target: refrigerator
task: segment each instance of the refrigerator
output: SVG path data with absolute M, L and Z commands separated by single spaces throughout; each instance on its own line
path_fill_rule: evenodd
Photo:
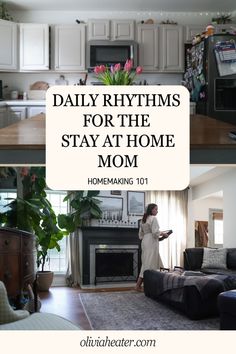
M 186 48 L 186 65 L 183 83 L 190 91 L 191 101 L 196 102 L 196 113 L 205 115 L 231 123 L 236 125 L 236 35 L 224 34 L 220 34 L 211 36 L 190 47 Z

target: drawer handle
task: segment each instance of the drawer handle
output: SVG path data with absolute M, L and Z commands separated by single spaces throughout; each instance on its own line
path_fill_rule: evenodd
M 25 266 L 28 267 L 29 266 L 29 262 L 27 261 L 26 260 Z
M 9 240 L 5 240 L 5 245 L 9 245 L 10 243 L 10 241 Z

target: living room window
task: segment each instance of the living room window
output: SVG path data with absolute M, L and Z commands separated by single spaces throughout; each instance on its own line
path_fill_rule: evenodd
M 16 191 L 17 190 L 2 190 L 0 193 L 0 212 L 5 212 L 8 208 L 5 206 L 11 202 L 10 198 L 15 199 L 17 194 Z
M 59 242 L 61 250 L 59 252 L 55 249 L 49 251 L 49 255 L 48 260 L 45 266 L 45 270 L 50 270 L 56 273 L 61 273 L 65 274 L 66 272 L 67 265 L 66 264 L 66 250 L 67 246 L 66 237 L 65 237 Z M 67 212 L 67 202 L 63 201 L 67 193 L 63 191 L 56 191 L 48 190 L 46 191 L 48 200 L 49 200 L 56 215 L 61 214 L 66 214 Z

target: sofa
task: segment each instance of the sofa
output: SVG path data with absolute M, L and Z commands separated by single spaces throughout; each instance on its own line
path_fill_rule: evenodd
M 232 248 L 220 250 L 197 248 L 187 248 L 184 252 L 184 267 L 182 270 L 178 269 L 172 272 L 164 272 L 152 270 L 146 270 L 144 273 L 144 289 L 145 295 L 159 301 L 165 302 L 166 304 L 170 305 L 183 312 L 190 318 L 195 320 L 218 315 L 218 309 L 217 298 L 220 293 L 236 288 L 236 249 Z
M 226 252 L 226 265 L 224 266 L 223 267 L 220 263 L 218 267 L 203 267 L 202 269 L 203 261 L 204 250 L 208 250 L 206 248 L 198 247 L 196 248 L 186 248 L 184 252 L 184 269 L 187 270 L 196 271 L 200 271 L 206 274 L 222 274 L 232 276 L 236 276 L 236 248 L 233 248 L 219 249 Z M 210 251 L 215 249 L 208 249 Z

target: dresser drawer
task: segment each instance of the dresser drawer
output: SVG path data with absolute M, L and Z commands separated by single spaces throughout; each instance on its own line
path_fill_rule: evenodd
M 6 233 L 4 234 L 0 233 L 0 252 L 15 252 L 20 251 L 20 249 L 21 241 L 19 237 L 14 235 L 10 233 Z
M 23 236 L 22 237 L 22 250 L 23 254 L 31 253 L 35 251 L 36 249 L 36 244 L 35 237 Z
M 24 278 L 32 274 L 35 274 L 36 269 L 36 265 L 35 258 L 34 254 L 30 254 L 32 255 L 24 255 L 22 261 L 22 274 L 23 278 Z
M 15 295 L 20 293 L 20 257 L 17 255 L 0 254 L 0 280 L 3 281 L 6 287 L 8 295 L 11 296 Z

